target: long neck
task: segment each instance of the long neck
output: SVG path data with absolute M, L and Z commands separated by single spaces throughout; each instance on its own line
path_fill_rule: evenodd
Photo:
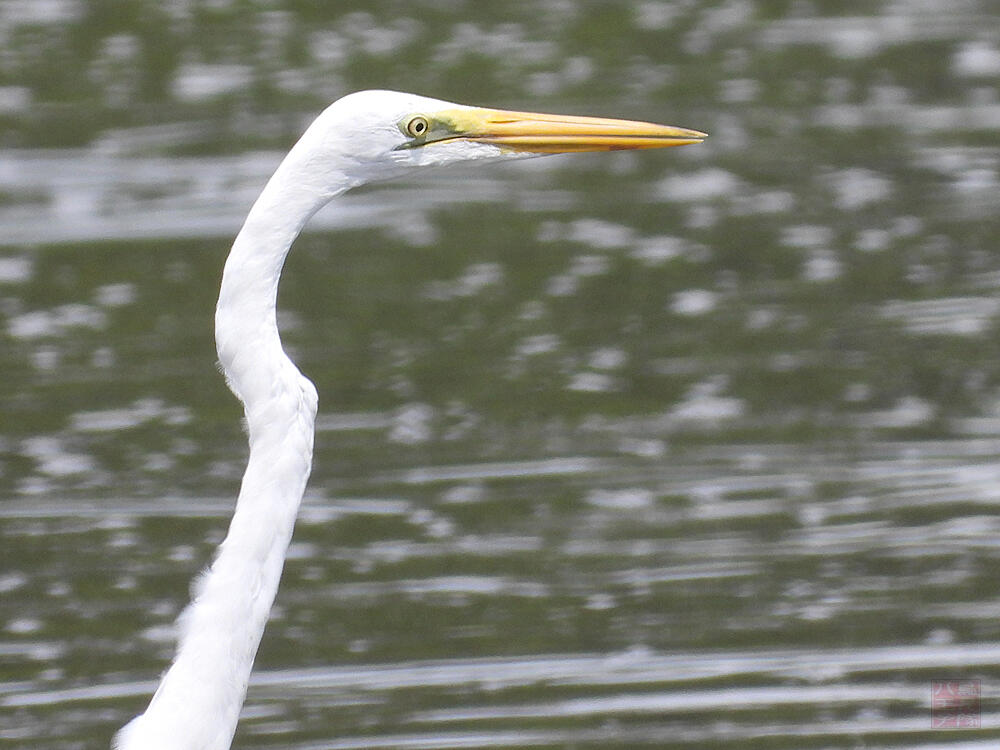
M 289 154 L 252 208 L 226 262 L 216 314 L 216 339 L 219 358 L 229 386 L 244 404 L 250 446 L 249 458 L 229 530 L 209 570 L 195 583 L 193 600 L 178 620 L 180 634 L 175 660 L 164 676 L 147 710 L 119 732 L 115 746 L 121 750 L 226 750 L 231 745 L 256 652 L 275 596 L 299 504 L 310 471 L 317 400 L 316 391 L 282 350 L 276 322 L 276 298 L 279 275 L 291 244 L 310 216 L 332 196 L 308 183 L 308 161 L 298 147 Z

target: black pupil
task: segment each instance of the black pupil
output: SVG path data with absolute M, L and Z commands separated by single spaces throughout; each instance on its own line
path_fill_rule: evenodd
M 426 126 L 424 122 L 420 121 L 416 121 L 413 125 L 413 130 L 416 134 L 420 134 L 424 132 Z

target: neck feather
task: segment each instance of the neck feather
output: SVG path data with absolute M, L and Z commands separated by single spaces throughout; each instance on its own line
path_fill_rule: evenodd
M 178 649 L 147 710 L 119 732 L 115 746 L 121 750 L 227 750 L 232 740 L 255 656 L 276 593 L 293 525 L 310 471 L 317 400 L 316 391 L 282 350 L 276 322 L 276 299 L 279 276 L 291 244 L 307 221 L 334 194 L 310 184 L 310 160 L 301 141 L 278 169 L 255 204 L 237 238 L 225 266 L 216 315 L 216 340 L 221 365 L 231 389 L 244 404 L 250 446 L 249 458 L 230 528 L 211 566 L 195 583 L 192 602 L 180 616 Z

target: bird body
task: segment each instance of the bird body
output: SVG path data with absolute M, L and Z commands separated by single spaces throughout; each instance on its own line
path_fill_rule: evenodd
M 705 134 L 680 128 L 625 121 L 488 110 L 390 91 L 366 91 L 349 95 L 332 104 L 312 124 L 282 162 L 251 209 L 226 261 L 216 313 L 216 350 L 229 387 L 244 405 L 250 453 L 229 530 L 208 570 L 194 583 L 191 602 L 178 619 L 178 650 L 146 710 L 121 729 L 114 741 L 116 750 L 226 750 L 232 743 L 254 660 L 277 589 L 292 530 L 311 467 L 317 392 L 282 350 L 276 319 L 276 296 L 281 271 L 290 246 L 312 215 L 335 196 L 363 183 L 395 177 L 414 168 L 458 162 L 521 158 L 556 152 L 650 148 L 699 142 Z

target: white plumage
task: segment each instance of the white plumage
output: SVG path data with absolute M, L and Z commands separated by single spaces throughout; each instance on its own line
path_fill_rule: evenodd
M 317 400 L 316 390 L 281 349 L 275 310 L 278 280 L 290 246 L 311 216 L 336 195 L 366 182 L 391 178 L 418 167 L 464 161 L 514 158 L 566 151 L 649 148 L 697 142 L 705 135 L 693 131 L 644 123 L 487 110 L 389 91 L 368 91 L 349 95 L 331 105 L 317 118 L 279 166 L 250 211 L 226 262 L 216 314 L 216 348 L 229 387 L 244 404 L 250 451 L 230 528 L 209 569 L 195 582 L 192 601 L 179 618 L 177 653 L 145 712 L 128 723 L 114 739 L 117 750 L 226 750 L 232 742 L 255 656 L 276 593 L 295 518 L 310 471 Z

